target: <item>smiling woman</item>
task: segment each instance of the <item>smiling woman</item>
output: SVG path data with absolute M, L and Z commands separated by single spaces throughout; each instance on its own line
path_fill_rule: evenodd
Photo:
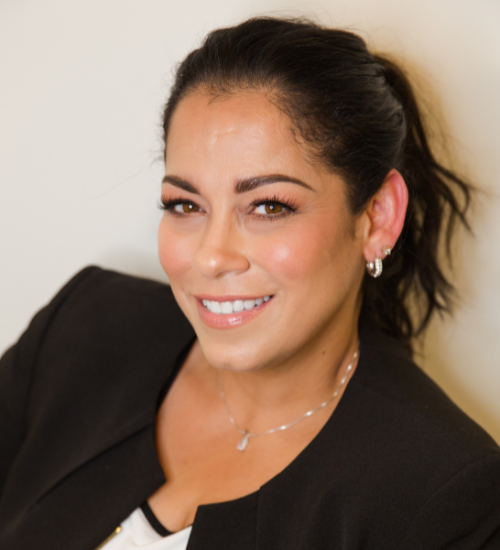
M 437 247 L 458 220 L 465 223 L 471 187 L 433 158 L 411 87 L 400 68 L 369 51 L 357 35 L 304 21 L 260 18 L 214 32 L 180 65 L 164 114 L 165 166 L 160 205 L 164 210 L 159 229 L 159 257 L 171 287 L 91 267 L 78 274 L 34 320 L 17 345 L 1 361 L 0 424 L 0 547 L 12 549 L 186 549 L 400 549 L 494 549 L 500 546 L 500 448 L 424 375 L 411 360 L 412 341 L 425 328 L 434 311 L 448 311 L 452 286 L 441 270 Z
M 258 92 L 246 92 L 213 100 L 205 93 L 192 94 L 181 102 L 173 117 L 166 145 L 166 173 L 162 193 L 166 211 L 159 230 L 160 261 L 169 277 L 175 297 L 197 334 L 205 356 L 212 366 L 246 371 L 265 366 L 283 365 L 284 361 L 297 361 L 297 353 L 313 354 L 315 363 L 337 363 L 341 357 L 352 354 L 357 344 L 355 327 L 360 305 L 359 287 L 363 277 L 363 233 L 368 217 L 360 217 L 355 223 L 348 211 L 342 179 L 309 160 L 306 148 L 293 137 L 291 121 Z M 221 315 L 222 306 L 233 309 L 232 302 L 248 302 L 262 299 L 258 307 Z M 241 330 L 228 334 L 212 328 L 241 326 Z M 329 293 L 311 294 L 311 288 L 330 288 Z M 299 324 L 290 322 L 299 311 L 303 321 Z M 317 383 L 308 371 L 307 379 L 314 387 Z M 180 191 L 179 180 L 190 183 Z M 290 369 L 303 377 L 304 369 Z M 404 207 L 400 213 L 400 225 L 404 217 Z M 297 381 L 290 381 L 292 387 L 298 387 Z M 333 381 L 323 388 L 327 393 Z M 203 299 L 213 304 L 206 308 Z

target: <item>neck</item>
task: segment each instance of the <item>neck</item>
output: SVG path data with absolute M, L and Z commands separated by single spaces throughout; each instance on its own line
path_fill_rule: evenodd
M 328 338 L 318 335 L 306 348 L 275 364 L 247 372 L 239 372 L 224 370 L 222 374 L 227 403 L 233 416 L 240 427 L 253 432 L 266 430 L 280 424 L 288 423 L 307 411 L 313 409 L 333 395 L 340 386 L 350 364 L 353 363 L 349 376 L 353 373 L 357 363 L 353 358 L 358 346 L 357 320 L 334 337 L 330 334 Z M 345 384 L 340 389 L 338 397 L 325 409 L 331 413 L 345 388 Z M 218 377 L 218 372 L 213 375 Z

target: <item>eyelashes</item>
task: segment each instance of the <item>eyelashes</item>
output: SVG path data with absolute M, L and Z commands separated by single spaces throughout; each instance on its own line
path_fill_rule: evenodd
M 161 197 L 158 202 L 158 208 L 161 210 L 168 211 L 174 214 L 182 216 L 184 214 L 188 214 L 192 213 L 197 212 L 202 209 L 195 203 L 187 199 L 181 197 L 177 198 L 165 199 Z M 183 206 L 184 212 L 180 212 L 175 210 L 175 206 Z
M 257 208 L 261 206 L 270 207 L 279 207 L 281 211 L 273 213 L 274 212 L 266 210 L 266 216 L 264 213 L 263 217 L 276 218 L 282 214 L 286 215 L 285 213 L 286 209 L 290 214 L 296 211 L 298 207 L 297 203 L 295 201 L 274 195 L 270 197 L 263 199 L 259 199 L 252 202 L 252 207 Z
M 274 220 L 284 217 L 293 213 L 297 210 L 298 206 L 296 202 L 290 199 L 275 195 L 255 200 L 250 205 L 250 213 L 259 219 Z M 158 208 L 180 217 L 185 217 L 191 214 L 202 211 L 201 207 L 191 200 L 181 197 L 173 197 L 168 199 L 161 197 L 158 203 Z M 260 208 L 261 212 L 255 212 Z

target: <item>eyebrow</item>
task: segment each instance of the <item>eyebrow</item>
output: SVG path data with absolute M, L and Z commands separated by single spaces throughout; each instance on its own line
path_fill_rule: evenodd
M 238 181 L 235 188 L 236 193 L 239 194 L 248 192 L 262 186 L 280 182 L 286 182 L 296 184 L 308 189 L 311 190 L 313 189 L 307 184 L 298 179 L 288 176 L 280 174 L 271 174 L 273 175 L 258 176 L 245 179 Z
M 280 182 L 285 182 L 296 184 L 310 190 L 314 190 L 309 185 L 296 178 L 280 174 L 270 174 L 272 175 L 259 176 L 238 180 L 235 187 L 235 192 L 238 194 L 246 193 L 262 186 Z M 167 175 L 163 178 L 162 183 L 169 183 L 174 186 L 182 189 L 188 192 L 199 195 L 200 194 L 197 188 L 187 181 L 172 175 Z
M 169 183 L 174 186 L 182 189 L 188 192 L 199 195 L 200 194 L 196 187 L 184 180 L 176 176 L 171 176 L 167 175 L 162 178 L 162 184 Z

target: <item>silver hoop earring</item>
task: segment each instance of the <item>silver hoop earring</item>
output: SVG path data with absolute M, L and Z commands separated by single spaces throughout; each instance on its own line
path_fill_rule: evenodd
M 367 262 L 366 267 L 367 271 L 370 276 L 374 278 L 378 278 L 382 273 L 383 269 L 383 266 L 382 259 L 377 256 L 373 262 Z

